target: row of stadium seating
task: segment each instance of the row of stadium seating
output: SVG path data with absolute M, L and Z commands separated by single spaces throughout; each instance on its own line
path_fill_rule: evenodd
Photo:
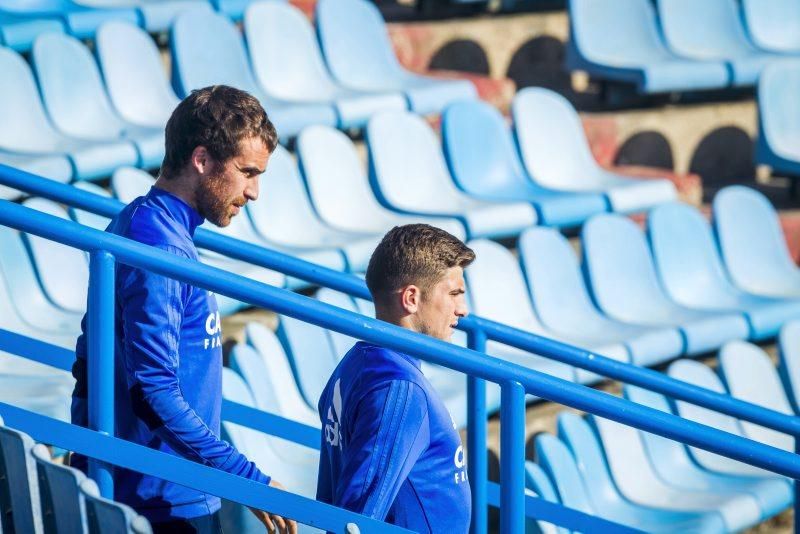
M 753 86 L 764 68 L 775 60 L 800 53 L 800 7 L 791 0 L 740 0 L 717 0 L 695 2 L 688 0 L 621 0 L 613 2 L 597 2 L 593 0 L 569 0 L 570 38 L 567 51 L 567 65 L 569 69 L 583 70 L 600 79 L 635 84 L 640 93 L 660 93 Z
M 49 532 L 64 532 L 94 534 L 150 534 L 152 530 L 149 522 L 128 506 L 100 497 L 97 485 L 80 471 L 54 462 L 47 447 L 41 444 L 35 444 L 31 437 L 23 433 L 4 426 L 0 420 L 0 503 L 3 509 L 2 528 L 4 532 L 34 533 Z

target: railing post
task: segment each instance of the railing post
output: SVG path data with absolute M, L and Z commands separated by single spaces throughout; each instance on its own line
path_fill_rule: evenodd
M 800 480 L 795 479 L 793 484 L 794 486 L 794 527 L 793 532 L 800 533 Z M 795 454 L 800 456 L 800 434 L 794 436 L 795 444 Z
M 472 503 L 471 534 L 486 534 L 488 525 L 487 490 L 488 469 L 487 460 L 487 424 L 486 401 L 486 381 L 468 374 L 467 379 L 467 467 L 472 495 Z M 486 334 L 481 330 L 470 330 L 468 334 L 468 348 L 483 353 L 486 349 Z
M 500 454 L 501 470 L 501 515 L 500 532 L 507 534 L 523 534 L 525 527 L 525 449 L 524 445 L 525 435 L 525 390 L 519 382 L 511 381 L 501 384 L 501 450 Z
M 89 428 L 113 436 L 114 432 L 114 294 L 115 262 L 114 257 L 106 251 L 93 251 L 90 255 L 90 274 L 87 319 L 88 379 L 88 406 Z M 101 496 L 113 499 L 113 466 L 99 461 L 89 459 L 89 475 L 97 483 Z

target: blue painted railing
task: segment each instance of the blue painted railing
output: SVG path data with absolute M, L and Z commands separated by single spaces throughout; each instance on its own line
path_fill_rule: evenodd
M 4 201 L 0 203 L 0 223 L 90 252 L 93 259 L 90 291 L 99 306 L 105 297 L 91 288 L 103 283 L 103 259 L 108 255 L 117 261 L 154 272 L 361 339 L 371 341 L 468 374 L 468 432 L 469 466 L 474 498 L 473 532 L 485 532 L 487 500 L 485 379 L 500 384 L 502 393 L 501 426 L 501 527 L 504 532 L 522 532 L 525 517 L 524 474 L 520 467 L 524 459 L 524 393 L 528 393 L 798 479 L 800 465 L 796 455 L 689 421 L 482 354 L 488 338 L 591 371 L 772 428 L 796 436 L 800 435 L 800 420 L 675 380 L 659 373 L 618 362 L 590 352 L 474 316 L 463 319 L 458 326 L 468 332 L 471 350 L 460 348 L 285 291 L 174 256 L 160 257 L 165 253 Z M 195 239 L 198 246 L 363 298 L 370 298 L 362 280 L 243 242 L 200 230 Z M 120 203 L 0 165 L 0 183 L 111 218 L 122 207 Z M 93 347 L 109 347 L 107 339 L 90 341 Z M 99 425 L 105 420 L 103 414 L 94 414 Z

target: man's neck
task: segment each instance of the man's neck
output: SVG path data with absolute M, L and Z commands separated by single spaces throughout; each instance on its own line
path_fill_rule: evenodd
M 160 175 L 153 186 L 176 196 L 182 200 L 196 211 L 198 210 L 195 194 L 195 188 L 191 183 L 192 181 L 190 177 L 179 175 L 171 178 L 167 178 L 162 175 Z
M 399 316 L 392 314 L 380 311 L 376 309 L 376 319 L 416 332 L 418 331 L 410 315 Z

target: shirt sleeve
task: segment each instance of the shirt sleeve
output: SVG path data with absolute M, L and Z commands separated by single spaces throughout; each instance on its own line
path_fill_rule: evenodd
M 132 407 L 137 416 L 146 423 L 151 430 L 177 453 L 185 458 L 247 478 L 268 484 L 270 479 L 233 447 L 214 433 L 187 403 L 182 393 L 177 374 L 181 323 L 190 288 L 187 284 L 141 269 L 119 269 L 118 297 L 121 307 L 123 333 L 126 350 L 125 373 Z M 185 256 L 182 250 L 171 248 L 167 251 Z
M 342 453 L 342 474 L 335 492 L 335 503 L 344 508 L 381 520 L 385 519 L 399 491 L 419 457 L 429 445 L 430 435 L 426 394 L 418 385 L 406 380 L 394 380 L 367 393 L 350 414 L 353 419 L 347 425 L 351 435 L 346 437 Z

